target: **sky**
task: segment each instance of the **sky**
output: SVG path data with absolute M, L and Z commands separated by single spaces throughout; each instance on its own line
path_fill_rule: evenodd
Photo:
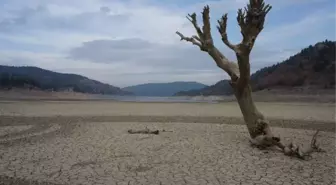
M 249 0 L 111 0 L 0 0 L 0 65 L 35 66 L 58 72 L 78 74 L 113 85 L 121 87 L 143 83 L 156 82 L 189 81 L 195 81 L 210 85 L 220 80 L 228 78 L 226 74 L 218 68 L 209 56 L 191 44 L 180 40 L 179 36 L 175 34 L 177 30 L 187 36 L 195 35 L 195 31 L 185 16 L 194 12 L 200 15 L 204 5 L 210 5 L 210 17 L 212 25 L 212 33 L 215 44 L 230 60 L 236 61 L 234 53 L 222 43 L 220 36 L 216 29 L 217 21 L 224 13 L 228 13 L 228 36 L 232 43 L 240 43 L 241 35 L 236 19 L 238 8 L 243 8 Z M 258 37 L 251 55 L 251 68 L 253 72 L 263 67 L 271 65 L 284 60 L 308 46 L 324 40 L 335 40 L 335 0 L 265 0 L 273 7 L 266 18 L 265 27 Z

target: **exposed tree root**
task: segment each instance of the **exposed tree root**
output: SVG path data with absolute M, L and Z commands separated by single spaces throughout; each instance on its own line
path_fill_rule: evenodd
M 292 142 L 287 145 L 283 144 L 280 139 L 281 138 L 264 135 L 258 136 L 255 138 L 250 140 L 252 146 L 254 146 L 260 149 L 266 149 L 266 148 L 275 146 L 281 149 L 281 150 L 285 155 L 295 157 L 303 160 L 307 160 L 311 158 L 311 154 L 315 152 L 326 152 L 322 149 L 316 144 L 317 138 L 319 131 L 316 131 L 311 140 L 310 146 L 306 148 L 300 147 L 293 142 Z

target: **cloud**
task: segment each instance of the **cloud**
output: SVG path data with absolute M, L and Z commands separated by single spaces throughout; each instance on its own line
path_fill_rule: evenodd
M 207 53 L 200 51 L 198 47 L 192 45 L 186 42 L 182 42 L 178 45 L 172 44 L 166 44 L 154 43 L 144 40 L 134 38 L 136 39 L 106 40 L 96 40 L 83 43 L 81 46 L 74 48 L 69 52 L 69 58 L 75 60 L 84 60 L 96 63 L 125 63 L 131 65 L 138 65 L 157 66 L 161 68 L 172 68 L 179 69 L 177 68 L 188 69 L 214 69 L 214 63 Z M 262 47 L 256 47 L 252 53 L 252 57 L 257 60 L 265 61 L 269 56 L 274 56 L 279 50 L 270 49 Z M 234 53 L 226 47 L 220 47 L 223 53 L 230 59 L 234 61 L 235 57 Z
M 140 39 L 124 39 L 120 40 L 96 40 L 84 43 L 80 46 L 71 50 L 69 54 L 69 58 L 75 60 L 84 60 L 99 63 L 113 64 L 118 63 L 128 64 L 131 69 L 136 71 L 137 66 L 145 66 L 152 67 L 156 69 L 182 69 L 186 70 L 195 69 L 213 69 L 213 63 L 209 56 L 205 53 L 200 51 L 198 48 L 186 45 L 165 44 L 155 43 Z
M 50 32 L 59 39 L 66 40 L 61 36 L 73 33 L 92 35 L 111 36 L 115 38 L 125 38 L 130 36 L 137 37 L 143 37 L 150 40 L 154 40 L 158 42 L 171 42 L 172 38 L 175 34 L 176 29 L 180 29 L 188 32 L 188 26 L 191 33 L 190 25 L 184 24 L 188 21 L 177 12 L 158 7 L 147 5 L 141 5 L 134 3 L 122 3 L 122 1 L 104 1 L 104 3 L 96 0 L 94 5 L 91 0 L 86 0 L 79 5 L 80 0 L 75 0 L 66 4 L 67 3 L 52 1 L 48 4 L 42 3 L 36 6 L 24 6 L 14 9 L 6 8 L 7 15 L 0 22 L 0 32 L 3 33 L 17 34 L 18 36 L 35 34 L 41 32 Z M 8 2 L 9 5 L 18 3 L 13 2 Z M 91 8 L 87 7 L 91 4 Z
M 62 15 L 53 15 L 50 11 L 50 7 L 46 6 L 38 6 L 33 8 L 27 7 L 21 9 L 17 11 L 11 12 L 16 16 L 4 18 L 0 22 L 0 31 L 3 32 L 30 33 L 37 30 L 54 31 L 69 31 L 94 32 L 98 32 L 98 27 L 105 27 L 108 22 L 116 24 L 124 22 L 128 20 L 128 15 L 124 14 L 111 14 L 105 10 L 109 7 L 103 7 L 95 11 L 87 12 L 83 12 L 66 17 Z
M 216 66 L 213 60 L 205 52 L 201 52 L 198 48 L 187 43 L 183 42 L 180 45 L 170 44 L 171 45 L 154 43 L 139 39 L 125 39 L 121 40 L 97 40 L 84 43 L 80 46 L 72 49 L 69 54 L 69 60 L 88 61 L 95 63 L 108 64 L 124 64 L 128 66 L 127 70 L 116 72 L 121 75 L 137 75 L 137 80 L 141 76 L 145 77 L 149 76 L 166 75 L 168 79 L 172 79 L 172 77 L 178 75 L 181 77 L 185 74 L 185 76 L 192 76 L 203 75 L 210 77 L 214 77 L 210 75 L 205 75 L 212 72 L 216 74 L 218 79 L 218 73 L 221 72 Z M 283 60 L 290 55 L 296 52 L 296 50 L 286 50 L 261 47 L 256 46 L 251 54 L 252 61 L 251 59 L 252 72 L 268 64 L 272 64 L 277 62 Z M 231 60 L 235 61 L 235 56 L 232 51 L 223 47 L 218 48 Z M 139 66 L 148 69 L 148 71 L 137 72 Z M 211 81 L 211 79 L 203 79 L 203 81 Z M 224 73 L 220 77 L 227 77 Z
M 69 59 L 80 61 L 89 61 L 95 63 L 124 65 L 128 67 L 122 71 L 116 72 L 120 75 L 127 78 L 126 75 L 136 77 L 132 80 L 144 79 L 143 83 L 149 80 L 164 81 L 168 81 L 179 78 L 179 80 L 183 80 L 187 76 L 194 76 L 195 80 L 199 75 L 198 80 L 209 82 L 213 79 L 200 79 L 199 77 L 204 75 L 210 73 L 218 73 L 219 70 L 214 67 L 214 63 L 206 53 L 200 51 L 198 48 L 186 45 L 165 44 L 155 43 L 139 39 L 124 39 L 122 40 L 98 40 L 87 42 L 80 46 L 71 50 L 69 54 Z M 147 71 L 141 70 L 139 73 L 139 67 L 147 69 Z M 166 77 L 162 79 L 157 77 Z
M 331 28 L 330 23 L 335 22 L 335 14 L 329 12 L 319 11 L 313 13 L 307 17 L 304 18 L 296 22 L 275 27 L 274 28 L 261 33 L 259 37 L 257 42 L 261 44 L 271 44 L 276 43 L 279 47 L 279 44 L 288 44 L 288 40 L 300 36 L 305 35 L 309 35 L 309 37 L 321 37 L 318 39 L 323 39 L 321 34 L 317 34 L 322 28 L 326 26 L 330 28 L 335 30 L 335 28 Z
M 2 0 L 3 4 L 0 8 L 0 64 L 23 65 L 33 65 L 61 72 L 78 73 L 105 82 L 122 86 L 133 84 L 149 82 L 164 82 L 181 80 L 198 81 L 211 84 L 228 76 L 219 70 L 208 55 L 189 43 L 181 42 L 174 32 L 178 30 L 188 36 L 196 34 L 191 25 L 185 17 L 189 13 L 195 12 L 199 14 L 207 3 L 211 8 L 211 19 L 213 35 L 216 45 L 230 60 L 235 60 L 235 54 L 223 45 L 215 28 L 217 24 L 216 20 L 224 13 L 229 13 L 228 34 L 231 41 L 235 43 L 241 40 L 239 28 L 235 20 L 237 9 L 245 6 L 248 0 L 190 0 L 182 1 L 172 0 L 168 1 L 146 0 L 31 0 Z M 281 61 L 294 54 L 307 45 L 326 39 L 334 39 L 335 25 L 334 4 L 333 0 L 267 0 L 273 6 L 263 31 L 258 38 L 255 47 L 252 52 L 251 61 L 252 71 Z

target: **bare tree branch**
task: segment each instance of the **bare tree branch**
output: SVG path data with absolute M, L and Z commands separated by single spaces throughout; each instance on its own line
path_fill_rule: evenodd
M 207 6 L 209 5 L 205 6 L 202 13 L 203 23 L 203 27 L 204 43 L 205 45 L 210 48 L 210 47 L 214 47 L 213 45 L 213 41 L 211 33 L 210 18 L 209 14 L 210 12 L 209 6 Z
M 192 37 L 198 41 L 201 42 L 201 40 L 198 36 L 194 35 Z
M 228 73 L 231 78 L 232 79 L 237 80 L 239 77 L 239 69 L 237 64 L 228 60 L 214 45 L 211 33 L 210 16 L 209 17 L 210 10 L 209 6 L 205 6 L 202 13 L 203 23 L 202 31 L 197 22 L 196 15 L 195 13 L 191 14 L 188 14 L 187 18 L 193 25 L 198 35 L 198 36 L 195 35 L 191 37 L 187 37 L 185 36 L 181 33 L 177 31 L 176 34 L 180 36 L 181 40 L 184 40 L 198 46 L 201 50 L 207 52 L 214 60 L 219 68 L 223 69 L 224 71 Z
M 199 38 L 200 38 L 200 42 L 202 42 L 204 40 L 203 35 L 203 34 L 200 27 L 199 27 L 197 22 L 196 13 L 191 13 L 193 14 L 188 14 L 187 18 L 193 25 L 197 33 Z
M 219 32 L 221 35 L 223 43 L 228 47 L 236 52 L 238 52 L 238 49 L 236 45 L 231 44 L 231 43 L 228 39 L 227 33 L 226 29 L 227 31 L 227 14 L 224 14 L 220 20 L 218 20 L 219 27 L 218 25 L 217 28 Z
M 237 83 L 238 91 L 238 95 L 242 95 L 242 90 L 248 86 L 250 82 L 250 63 L 249 56 L 258 35 L 262 30 L 264 25 L 266 14 L 270 11 L 271 7 L 270 5 L 265 5 L 264 0 L 249 0 L 249 2 L 245 8 L 238 10 L 237 21 L 240 27 L 243 38 L 240 44 L 237 45 L 237 49 L 235 49 L 239 66 L 240 76 Z M 224 24 L 226 20 L 225 14 L 222 21 Z M 225 27 L 223 25 L 223 30 Z
M 267 14 L 271 9 L 272 8 L 269 4 L 265 4 L 264 0 L 249 0 L 249 4 L 244 8 L 244 11 L 241 9 L 238 10 L 237 21 L 241 29 L 241 31 L 243 38 L 243 39 L 240 45 L 244 47 L 245 51 L 249 53 L 252 49 L 255 41 L 259 33 L 263 30 L 264 26 L 265 18 Z
M 199 46 L 199 47 L 202 51 L 206 51 L 206 47 L 205 49 L 202 44 L 199 39 L 200 38 L 195 39 L 195 37 L 187 37 L 185 36 L 181 33 L 177 31 L 176 34 L 180 36 L 181 40 L 186 40 L 184 41 L 190 42 L 195 45 Z

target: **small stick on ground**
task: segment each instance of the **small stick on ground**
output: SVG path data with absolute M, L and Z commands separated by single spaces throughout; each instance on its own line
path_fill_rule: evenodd
M 164 129 L 160 131 L 161 130 L 150 130 L 147 128 L 143 130 L 135 130 L 129 129 L 128 132 L 130 134 L 153 134 L 157 135 L 161 132 L 174 132 L 172 131 L 168 131 Z

